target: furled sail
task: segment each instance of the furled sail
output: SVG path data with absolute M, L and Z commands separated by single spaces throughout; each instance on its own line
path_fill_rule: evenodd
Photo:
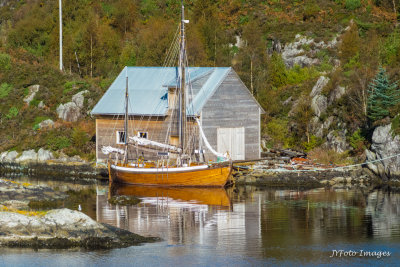
M 128 140 L 132 141 L 137 144 L 140 145 L 146 146 L 147 145 L 155 146 L 173 151 L 180 152 L 181 150 L 181 149 L 171 145 L 161 143 L 144 138 L 136 136 L 132 136 L 128 138 L 130 139 Z
M 124 150 L 116 148 L 109 146 L 103 146 L 102 149 L 102 153 L 106 155 L 107 155 L 111 153 L 116 153 L 123 154 L 125 153 Z
M 229 159 L 229 157 L 227 153 L 223 154 L 216 151 L 212 148 L 207 139 L 205 135 L 201 126 L 201 124 L 198 118 L 196 118 L 196 121 L 199 127 L 199 130 L 202 138 L 208 150 L 217 157 L 221 158 L 224 161 L 228 161 Z

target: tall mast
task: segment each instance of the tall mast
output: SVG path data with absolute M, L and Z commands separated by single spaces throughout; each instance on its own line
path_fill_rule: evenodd
M 59 68 L 61 72 L 63 70 L 63 66 L 62 47 L 62 2 L 63 1 L 59 0 L 59 54 Z
M 126 69 L 126 82 L 125 101 L 125 113 L 124 122 L 125 144 L 124 163 L 125 164 L 127 164 L 128 156 L 128 101 L 128 76 L 127 67 L 125 67 Z
M 179 93 L 180 99 L 180 118 L 179 125 L 180 123 L 179 134 L 179 144 L 183 152 L 186 147 L 187 143 L 186 130 L 186 124 L 187 120 L 186 115 L 186 104 L 185 81 L 185 28 L 184 9 L 183 0 L 181 0 L 181 27 L 180 50 L 179 64 L 180 70 L 180 95 Z

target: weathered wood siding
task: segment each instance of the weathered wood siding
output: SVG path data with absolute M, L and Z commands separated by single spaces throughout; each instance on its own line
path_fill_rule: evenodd
M 103 154 L 101 150 L 102 146 L 110 146 L 123 149 L 125 145 L 117 144 L 117 137 L 116 135 L 117 131 L 124 131 L 124 121 L 122 118 L 116 119 L 110 116 L 100 116 L 96 118 L 96 157 L 98 162 L 105 161 L 108 157 L 108 155 Z M 167 132 L 170 125 L 170 116 L 165 117 L 151 118 L 148 117 L 139 118 L 130 118 L 128 124 L 129 124 L 128 131 L 129 136 L 133 136 L 137 134 L 137 132 L 148 132 L 148 139 L 163 143 L 169 143 L 168 138 L 166 141 Z M 135 159 L 137 154 L 142 155 L 142 151 L 146 159 L 153 159 L 157 158 L 156 153 L 147 151 L 149 150 L 143 150 L 130 147 L 128 154 L 130 159 Z M 190 124 L 189 132 L 196 131 Z M 198 142 L 198 139 L 195 139 L 194 142 Z
M 245 127 L 245 159 L 256 159 L 260 157 L 260 107 L 235 72 L 231 70 L 214 94 L 206 103 L 202 110 L 201 119 L 205 134 L 211 146 L 215 149 L 217 148 L 217 128 L 230 128 Z M 206 159 L 216 159 L 212 154 L 206 153 Z

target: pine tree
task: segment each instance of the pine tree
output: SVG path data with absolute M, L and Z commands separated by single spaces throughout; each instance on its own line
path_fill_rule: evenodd
M 389 115 L 389 109 L 395 105 L 399 102 L 399 93 L 397 87 L 397 82 L 391 83 L 385 69 L 380 67 L 377 74 L 373 80 L 369 85 L 368 96 L 368 118 L 373 122 L 384 118 Z

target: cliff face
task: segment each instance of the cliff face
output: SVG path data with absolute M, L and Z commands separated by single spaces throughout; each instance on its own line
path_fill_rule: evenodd
M 385 180 L 393 178 L 400 178 L 400 156 L 395 156 L 400 154 L 400 140 L 399 136 L 393 136 L 391 129 L 391 124 L 388 125 L 382 126 L 376 128 L 373 133 L 372 140 L 371 150 L 366 150 L 367 161 L 380 160 L 380 161 L 373 163 L 368 164 L 368 168 L 381 177 Z

